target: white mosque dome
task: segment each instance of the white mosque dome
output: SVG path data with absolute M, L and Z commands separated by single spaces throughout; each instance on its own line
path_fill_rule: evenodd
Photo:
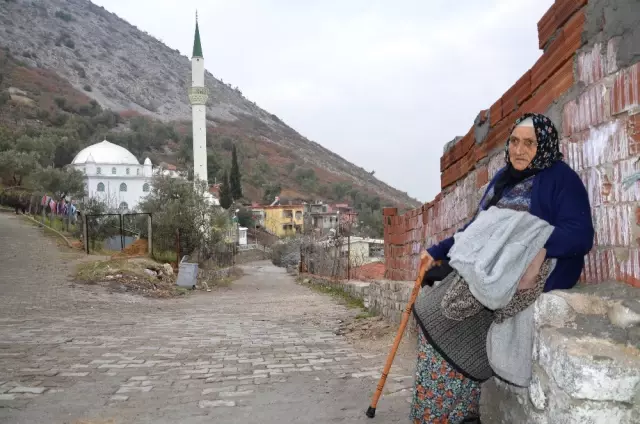
M 104 140 L 104 141 L 94 144 L 83 149 L 76 155 L 71 164 L 83 164 L 89 162 L 94 162 L 102 164 L 114 164 L 135 165 L 139 165 L 139 162 L 133 154 L 125 148 Z

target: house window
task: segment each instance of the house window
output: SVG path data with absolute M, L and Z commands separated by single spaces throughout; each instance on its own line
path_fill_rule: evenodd
M 127 185 L 125 183 L 121 183 L 119 189 L 120 192 L 126 192 L 127 190 Z
M 98 183 L 97 187 L 97 191 L 100 192 L 104 192 L 105 190 L 105 185 L 101 182 L 99 183 Z
M 86 168 L 82 168 L 83 173 L 86 174 L 87 173 Z
M 149 184 L 147 183 L 146 182 L 143 186 L 143 192 L 149 192 L 150 188 Z
M 97 167 L 96 172 L 99 176 L 101 173 L 101 167 Z
M 136 173 L 139 177 L 140 173 L 140 169 L 139 168 L 135 171 L 137 171 Z
M 301 220 L 302 218 L 302 212 L 300 211 L 296 211 L 295 214 L 295 219 L 297 220 Z
M 283 210 L 283 218 L 293 218 L 293 211 L 291 210 Z
M 112 167 L 111 172 L 114 176 L 116 173 L 117 172 L 115 167 Z
M 130 168 L 126 168 L 126 175 L 129 175 L 130 173 Z
M 127 211 L 128 209 L 128 204 L 125 202 L 121 202 L 119 206 L 119 210 L 123 211 Z

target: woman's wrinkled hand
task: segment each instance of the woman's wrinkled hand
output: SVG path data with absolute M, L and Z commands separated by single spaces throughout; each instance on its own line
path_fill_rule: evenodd
M 537 278 L 541 267 L 546 257 L 546 249 L 542 248 L 534 258 L 529 265 L 525 271 L 519 282 L 518 289 L 519 290 L 531 289 L 535 287 L 537 282 Z
M 439 262 L 435 261 L 429 253 L 425 250 L 421 252 L 421 268 L 425 267 L 424 268 L 426 272 L 427 271 L 429 270 Z

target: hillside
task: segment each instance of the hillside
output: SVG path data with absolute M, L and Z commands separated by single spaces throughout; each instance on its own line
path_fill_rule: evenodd
M 85 0 L 0 0 L 0 46 L 5 48 L 0 89 L 6 101 L 0 101 L 2 124 L 16 135 L 39 128 L 55 128 L 58 135 L 66 137 L 64 158 L 72 157 L 74 150 L 106 137 L 129 148 L 138 156 L 149 155 L 156 164 L 163 161 L 180 165 L 189 164 L 190 126 L 190 109 L 187 96 L 187 86 L 190 82 L 190 60 L 108 11 Z M 241 162 L 245 195 L 252 200 L 259 200 L 281 187 L 283 196 L 295 198 L 357 201 L 358 197 L 368 199 L 379 195 L 382 205 L 413 207 L 419 204 L 416 200 L 378 180 L 368 172 L 302 136 L 279 119 L 244 97 L 239 89 L 231 87 L 207 73 L 205 80 L 210 92 L 208 111 L 208 140 L 213 162 L 209 169 L 214 175 L 227 165 L 232 144 L 237 144 Z

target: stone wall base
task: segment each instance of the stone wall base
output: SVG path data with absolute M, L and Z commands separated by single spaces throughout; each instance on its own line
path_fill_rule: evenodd
M 515 386 L 496 378 L 483 385 L 483 413 L 491 423 L 508 424 L 520 423 L 535 424 L 640 424 L 640 291 L 625 284 L 611 282 L 542 294 L 535 306 L 535 332 L 533 376 L 530 386 L 525 388 Z M 335 281 L 320 277 L 301 274 L 310 283 L 336 285 L 351 296 L 362 299 L 368 310 L 398 325 L 408 301 L 414 282 L 394 281 Z M 405 336 L 416 335 L 419 328 L 412 317 Z

